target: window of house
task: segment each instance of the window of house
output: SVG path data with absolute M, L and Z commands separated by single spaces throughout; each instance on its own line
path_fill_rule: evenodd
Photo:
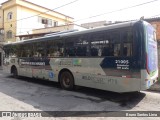
M 48 24 L 48 23 L 47 19 L 43 18 L 42 19 L 42 24 Z
M 7 16 L 7 20 L 8 18 L 9 20 L 12 19 L 13 15 L 12 11 L 11 13 L 10 11 Z
M 12 31 L 11 30 L 7 32 L 7 37 L 6 35 L 7 39 L 11 39 L 12 37 Z
M 54 27 L 58 26 L 58 21 L 54 21 L 53 24 L 54 22 Z
M 52 20 L 50 19 L 48 19 L 48 25 L 51 26 L 52 26 Z
M 38 18 L 38 22 L 42 24 L 46 24 L 47 25 L 52 26 L 52 21 L 53 20 L 42 17 L 39 16 Z

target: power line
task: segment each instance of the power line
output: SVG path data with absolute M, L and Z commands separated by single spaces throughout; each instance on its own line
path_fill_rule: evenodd
M 85 18 L 80 19 L 73 22 L 76 22 L 84 20 L 93 18 L 98 17 L 104 15 L 113 13 L 117 12 L 128 9 L 141 6 L 144 5 L 158 1 L 160 0 L 151 0 L 153 1 L 146 2 L 139 4 L 127 7 L 115 10 L 108 12 L 99 14 Z
M 48 12 L 53 11 L 57 9 L 67 6 L 67 5 L 69 5 L 75 2 L 77 2 L 78 0 L 74 0 L 75 1 L 70 2 L 50 10 L 48 10 L 44 12 L 41 12 L 42 13 L 36 14 L 37 15 L 29 16 L 30 17 L 23 18 L 18 20 L 14 20 L 14 21 L 8 21 L 8 22 L 4 22 L 4 23 L 16 22 L 16 21 L 21 21 L 21 20 L 28 19 L 30 18 L 41 15 L 41 14 L 44 14 Z M 3 24 L 3 23 L 2 24 Z
M 152 17 L 160 16 L 160 14 L 156 14 L 158 15 L 151 16 L 148 18 L 154 18 Z M 29 31 L 18 32 L 20 33 L 24 33 L 32 31 L 33 30 L 27 30 Z M 129 20 L 127 21 L 131 21 L 133 20 Z M 146 17 L 146 19 L 147 19 L 147 18 Z M 124 20 L 124 22 L 125 22 L 125 21 Z M 77 25 L 78 25 L 78 24 L 77 23 Z M 57 25 L 57 27 L 58 27 L 58 26 Z M 20 28 L 19 27 L 19 29 L 20 29 Z M 26 29 L 27 29 L 27 28 L 26 27 Z
M 92 18 L 100 16 L 107 14 L 111 14 L 112 13 L 117 12 L 128 9 L 140 6 L 151 3 L 158 1 L 160 0 L 153 0 L 151 1 L 150 1 L 143 3 L 131 6 L 127 7 L 112 11 L 105 13 L 100 14 L 92 16 L 86 18 L 71 22 L 69 23 L 75 23 L 75 22 L 83 20 Z M 27 19 L 32 17 L 37 16 L 41 14 L 43 14 L 56 9 L 63 7 L 70 4 L 78 1 L 79 0 L 74 0 L 76 1 L 73 1 L 69 3 L 63 5 L 54 9 L 50 10 L 47 11 L 36 15 L 25 18 L 20 19 L 20 20 Z M 15 21 L 20 21 L 18 20 L 17 20 Z M 30 29 L 29 31 L 31 31 Z M 25 33 L 24 31 L 23 33 Z M 19 27 L 19 29 L 20 29 L 20 28 Z M 27 32 L 27 31 L 26 30 L 26 32 Z

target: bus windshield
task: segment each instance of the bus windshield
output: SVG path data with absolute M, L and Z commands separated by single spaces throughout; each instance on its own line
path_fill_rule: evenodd
M 149 74 L 152 76 L 154 72 L 159 68 L 157 68 L 158 64 L 157 66 L 158 62 L 157 55 L 157 47 L 156 34 L 154 28 L 150 25 L 147 26 L 147 30 L 148 36 L 147 34 L 148 40 L 147 49 L 148 47 L 147 51 L 148 49 L 147 54 L 148 52 L 147 58 L 148 56 L 147 61 L 148 59 L 147 64 L 148 62 L 147 66 Z

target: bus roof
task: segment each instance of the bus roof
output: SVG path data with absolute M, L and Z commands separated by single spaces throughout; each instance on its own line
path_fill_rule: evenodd
M 106 30 L 112 29 L 125 27 L 129 26 L 133 26 L 133 24 L 134 24 L 139 21 L 132 21 L 128 22 L 121 23 L 115 24 L 113 24 L 98 28 L 90 29 L 85 30 L 81 31 L 65 32 L 61 32 L 56 34 L 55 32 L 53 35 L 46 35 L 42 37 L 30 39 L 25 40 L 16 42 L 6 43 L 3 45 L 5 46 L 18 44 L 22 44 L 35 42 L 40 41 L 52 40 L 62 38 L 64 38 L 68 36 L 74 36 L 82 34 L 90 33 L 95 32 Z

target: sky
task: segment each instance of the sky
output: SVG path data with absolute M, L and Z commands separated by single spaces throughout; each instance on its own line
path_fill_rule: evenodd
M 74 18 L 74 22 L 77 24 L 88 23 L 86 22 L 105 21 L 103 20 L 110 21 L 122 21 L 140 19 L 143 15 L 145 19 L 146 18 L 156 17 L 160 16 L 160 0 L 155 1 L 155 0 L 28 0 L 26 0 L 39 5 L 46 7 L 50 9 L 53 9 L 56 11 Z M 153 1 L 154 2 L 139 6 L 124 10 L 120 10 L 121 9 L 126 8 L 147 2 L 150 2 L 148 1 Z M 74 3 L 61 7 L 59 6 L 61 6 L 71 2 L 73 2 Z M 107 13 L 106 14 L 96 17 L 92 17 L 103 13 Z M 1 3 L 7 0 L 0 0 L 0 4 Z M 119 10 L 121 11 L 116 12 L 112 12 L 112 11 L 116 11 Z M 58 7 L 60 7 L 61 8 L 55 9 Z M 111 12 L 113 13 L 108 13 Z

